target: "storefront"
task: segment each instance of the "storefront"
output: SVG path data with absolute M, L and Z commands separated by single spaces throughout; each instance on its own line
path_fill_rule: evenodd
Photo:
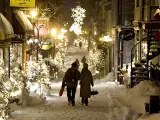
M 4 17 L 2 13 L 0 13 L 0 60 L 3 61 L 4 65 L 4 66 L 6 69 L 7 71 L 8 69 L 8 76 L 10 76 L 10 51 L 11 39 L 15 36 L 14 33 L 13 28 L 9 21 Z
M 27 50 L 31 49 L 29 47 L 28 49 L 27 40 L 29 40 L 34 33 L 33 32 L 33 26 L 29 20 L 23 12 L 24 11 L 14 10 L 12 20 L 13 28 L 16 35 L 17 36 L 13 39 L 12 40 L 12 47 L 13 49 L 11 50 L 15 51 L 17 57 L 17 61 L 18 60 L 20 65 L 21 65 L 23 70 L 25 71 L 26 69 Z

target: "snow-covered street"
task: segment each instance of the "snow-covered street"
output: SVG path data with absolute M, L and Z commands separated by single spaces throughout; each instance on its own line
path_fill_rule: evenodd
M 29 100 L 30 104 L 30 106 L 25 107 L 15 105 L 17 104 L 12 104 L 11 107 L 14 111 L 11 115 L 11 116 L 10 120 L 65 120 L 120 120 L 144 120 L 142 119 L 137 119 L 143 114 L 145 114 L 145 108 L 144 104 L 146 100 L 147 99 L 148 99 L 150 94 L 153 94 L 158 95 L 160 90 L 159 88 L 155 86 L 152 82 L 148 81 L 143 82 L 133 89 L 127 90 L 123 85 L 119 85 L 116 81 L 110 80 L 110 76 L 100 80 L 94 80 L 95 86 L 91 89 L 98 90 L 99 94 L 91 97 L 89 100 L 89 106 L 85 106 L 81 105 L 81 99 L 79 96 L 79 86 L 78 86 L 76 94 L 76 106 L 68 106 L 66 91 L 65 90 L 62 97 L 59 96 L 59 91 L 61 87 L 61 80 L 58 82 L 52 82 L 50 91 L 51 95 L 50 96 L 46 96 L 46 100 L 42 100 L 37 93 L 32 93 L 32 99 Z M 85 55 L 87 55 L 87 50 L 83 49 L 77 48 L 73 46 L 68 49 L 68 54 L 65 59 L 65 64 L 64 71 L 68 68 L 70 67 L 71 63 L 75 61 L 76 57 L 80 60 Z M 159 114 L 158 117 L 156 116 L 154 120 L 159 120 Z M 147 89 L 147 90 L 149 92 L 143 91 Z M 146 118 L 145 120 L 150 120 Z
M 109 82 L 105 83 L 96 83 L 94 89 L 98 90 L 99 94 L 95 96 L 92 96 L 89 100 L 89 106 L 82 106 L 81 104 L 81 100 L 79 96 L 79 88 L 77 88 L 76 101 L 76 106 L 69 106 L 67 105 L 67 101 L 66 92 L 63 93 L 65 94 L 61 97 L 58 96 L 59 88 L 60 88 L 60 84 L 56 84 L 57 87 L 54 86 L 55 89 L 52 90 L 52 95 L 51 97 L 47 97 L 48 101 L 46 104 L 42 104 L 34 106 L 30 106 L 25 108 L 19 107 L 12 115 L 12 120 L 65 120 L 63 119 L 70 120 L 136 120 L 137 115 L 138 116 L 136 112 L 131 110 L 128 105 L 124 102 L 124 98 L 121 93 L 121 90 L 123 90 L 122 86 L 118 87 L 115 82 Z

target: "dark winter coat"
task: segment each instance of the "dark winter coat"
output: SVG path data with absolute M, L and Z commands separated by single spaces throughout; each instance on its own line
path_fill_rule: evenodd
M 73 73 L 70 67 L 66 72 L 64 78 L 63 79 L 62 86 L 64 86 L 64 85 L 68 87 L 77 87 L 78 81 L 80 78 L 80 72 L 76 69 L 75 73 L 74 71 Z
M 94 85 L 93 80 L 93 78 L 91 72 L 87 69 L 83 69 L 81 73 L 80 80 L 80 97 L 90 98 L 91 94 L 91 84 L 93 86 Z

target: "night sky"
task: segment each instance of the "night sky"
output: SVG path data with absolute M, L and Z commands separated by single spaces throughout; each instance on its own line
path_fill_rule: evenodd
M 65 21 L 69 22 L 71 25 L 73 21 L 71 17 L 71 8 L 75 8 L 76 6 L 76 0 L 65 0 L 64 10 L 64 14 L 65 18 L 64 16 Z

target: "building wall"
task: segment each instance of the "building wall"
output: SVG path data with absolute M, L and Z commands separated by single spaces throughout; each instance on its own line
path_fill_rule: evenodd
M 113 41 L 115 40 L 115 36 L 114 35 L 116 34 L 112 34 L 116 32 L 114 31 L 113 33 L 113 31 L 112 27 L 113 29 L 115 25 L 115 19 L 113 19 L 114 14 L 113 14 L 115 11 L 115 9 L 111 9 L 115 7 L 114 6 L 113 2 L 109 1 L 111 2 L 107 2 L 103 1 L 101 4 L 100 18 L 101 24 L 101 35 L 103 36 L 107 36 L 107 35 L 111 37 Z M 107 53 L 106 57 L 105 74 L 107 74 L 112 71 L 112 67 L 114 67 L 114 56 L 113 58 L 114 53 L 113 50 L 114 52 L 113 42 L 109 42 L 105 44 L 107 44 Z
M 3 13 L 3 0 L 0 0 L 0 12 Z
M 135 0 L 136 6 L 135 4 L 134 16 L 135 14 L 134 22 L 136 23 L 138 21 L 142 21 L 149 22 L 150 20 L 150 6 L 159 6 L 160 4 L 159 0 Z M 140 28 L 136 30 L 135 31 L 136 35 L 134 44 L 136 44 L 138 42 L 137 39 L 138 38 L 141 40 L 143 36 L 142 34 L 142 30 Z M 135 51 L 136 51 L 135 57 L 136 55 L 135 61 L 138 62 L 136 61 L 140 60 L 139 53 L 140 46 L 138 46 Z M 151 60 L 153 64 L 156 64 L 160 63 L 159 60 L 160 60 L 160 56 L 159 56 L 155 57 L 155 58 Z M 156 9 L 152 11 L 151 19 L 152 19 L 154 14 L 156 10 Z M 145 9 L 142 9 L 143 8 Z M 135 27 L 136 29 L 136 26 Z

